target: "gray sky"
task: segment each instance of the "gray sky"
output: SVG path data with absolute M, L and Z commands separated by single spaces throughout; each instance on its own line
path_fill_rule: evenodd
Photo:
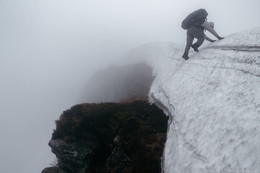
M 260 26 L 260 0 L 153 0 L 20 0 L 0 0 L 0 78 L 1 82 L 0 89 L 0 135 L 1 139 L 0 148 L 0 172 L 17 173 L 32 173 L 39 172 L 51 163 L 53 159 L 50 149 L 47 145 L 54 127 L 54 122 L 64 110 L 69 108 L 73 105 L 81 102 L 80 98 L 84 93 L 84 88 L 88 78 L 94 71 L 101 69 L 116 61 L 124 51 L 145 43 L 154 42 L 173 42 L 184 45 L 185 37 L 185 31 L 180 28 L 180 23 L 187 14 L 199 8 L 204 8 L 209 12 L 208 20 L 215 22 L 216 29 L 222 37 L 232 33 L 255 27 Z

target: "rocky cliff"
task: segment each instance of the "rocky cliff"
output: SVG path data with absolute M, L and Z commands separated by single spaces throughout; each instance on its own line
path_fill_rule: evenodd
M 131 54 L 144 60 L 152 67 L 155 78 L 149 91 L 149 100 L 163 110 L 169 116 L 169 124 L 162 162 L 162 171 L 166 173 L 192 172 L 197 173 L 220 172 L 260 172 L 260 117 L 260 32 L 260 27 L 250 30 L 230 35 L 223 40 L 208 44 L 201 48 L 199 53 L 191 51 L 189 61 L 184 61 L 181 57 L 183 51 L 180 47 L 170 43 L 147 44 L 135 50 Z M 75 138 L 70 129 L 76 130 L 78 120 L 76 115 L 68 121 L 63 121 L 64 115 L 57 123 L 57 128 L 49 145 L 54 146 L 56 141 L 64 143 L 65 149 L 75 141 L 82 142 L 91 147 L 84 147 L 84 150 L 68 150 L 61 156 L 74 155 L 78 156 L 78 152 L 83 153 L 88 164 L 83 164 L 76 159 L 71 159 L 64 162 L 66 166 L 61 165 L 62 169 L 68 171 L 72 170 L 66 163 L 76 163 L 75 171 L 83 171 L 87 170 L 92 171 L 129 172 L 142 172 L 161 171 L 156 161 L 146 162 L 151 156 L 152 151 L 161 151 L 152 156 L 157 157 L 162 150 L 148 147 L 163 146 L 165 136 L 160 136 L 162 131 L 154 127 L 160 127 L 152 124 L 160 120 L 152 121 L 150 125 L 148 118 L 153 116 L 140 116 L 136 111 L 135 116 L 128 111 L 141 110 L 134 108 L 127 111 L 111 113 L 114 123 L 118 125 L 116 129 L 110 128 L 103 130 L 104 123 L 98 128 L 94 134 L 83 130 L 85 137 Z M 102 162 L 92 162 L 90 158 L 95 155 L 89 150 L 95 150 L 95 146 L 100 146 L 101 142 L 113 147 L 99 151 L 103 154 L 107 153 L 106 157 L 92 157 L 92 159 L 99 158 L 107 158 Z M 157 112 L 147 102 L 143 102 L 146 111 Z M 73 128 L 63 128 L 61 135 L 58 129 L 63 126 L 61 121 Z M 124 137 L 122 128 L 127 128 L 128 137 Z M 155 133 L 145 133 L 147 128 L 151 130 L 156 129 Z M 77 140 L 89 138 L 92 143 Z M 103 163 L 99 166 L 91 167 L 92 163 Z M 99 129 L 106 133 L 99 137 Z M 161 123 L 166 127 L 166 117 Z M 88 109 L 90 105 L 79 105 Z M 59 157 L 59 150 L 53 152 Z M 139 127 L 145 131 L 138 133 Z M 126 119 L 130 127 L 124 124 Z M 113 143 L 105 143 L 114 139 Z M 101 116 L 106 115 L 107 109 Z M 157 139 L 155 144 L 152 139 Z M 136 139 L 131 142 L 132 137 Z M 145 134 L 140 138 L 140 134 Z
M 77 173 L 91 173 L 100 172 L 123 173 L 141 173 L 145 172 L 158 173 L 161 171 L 161 158 L 166 139 L 167 123 L 167 119 L 163 112 L 154 105 L 150 105 L 147 101 L 135 101 L 127 103 L 113 103 L 91 104 L 85 104 L 77 105 L 64 112 L 56 122 L 56 128 L 49 143 L 49 145 L 57 158 L 57 166 L 52 168 L 46 168 L 42 173 L 54 172 Z
M 52 151 L 56 156 L 57 160 L 57 166 L 46 168 L 41 173 L 124 173 L 141 173 L 145 172 L 154 173 L 161 173 L 161 159 L 166 138 L 167 124 L 167 118 L 163 112 L 154 105 L 152 105 L 146 101 L 151 84 L 154 78 L 152 74 L 152 68 L 145 64 L 141 63 L 121 67 L 117 66 L 112 66 L 105 70 L 95 74 L 89 82 L 86 93 L 87 97 L 87 101 L 94 102 L 109 101 L 115 103 L 104 103 L 82 104 L 74 106 L 70 109 L 64 112 L 56 122 L 56 128 L 49 143 Z

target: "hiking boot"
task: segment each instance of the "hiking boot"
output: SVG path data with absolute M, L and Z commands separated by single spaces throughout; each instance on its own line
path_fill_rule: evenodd
M 191 47 L 195 50 L 193 51 L 199 52 L 198 47 L 195 45 L 191 45 Z
M 183 59 L 188 60 L 189 58 L 187 54 L 184 54 L 182 57 Z

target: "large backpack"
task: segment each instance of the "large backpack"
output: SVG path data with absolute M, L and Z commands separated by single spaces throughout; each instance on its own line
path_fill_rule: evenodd
M 201 26 L 204 22 L 206 19 L 208 14 L 206 10 L 204 9 L 201 9 L 197 10 L 188 15 L 182 22 L 181 27 L 184 29 L 188 29 L 193 26 Z

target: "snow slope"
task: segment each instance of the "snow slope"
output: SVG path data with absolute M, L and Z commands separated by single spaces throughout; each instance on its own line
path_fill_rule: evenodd
M 252 173 L 260 172 L 260 27 L 250 30 L 228 36 L 223 40 L 212 43 L 202 48 L 198 54 L 190 50 L 190 60 L 184 61 L 181 57 L 183 49 L 171 43 L 162 43 L 152 44 L 144 46 L 136 52 L 140 56 L 146 59 L 148 64 L 152 66 L 156 77 L 151 87 L 149 95 L 150 101 L 157 104 L 170 116 L 170 120 L 168 130 L 168 135 L 163 158 L 163 167 L 165 173 L 187 173 L 191 172 L 200 173 L 211 173 L 240 172 Z

